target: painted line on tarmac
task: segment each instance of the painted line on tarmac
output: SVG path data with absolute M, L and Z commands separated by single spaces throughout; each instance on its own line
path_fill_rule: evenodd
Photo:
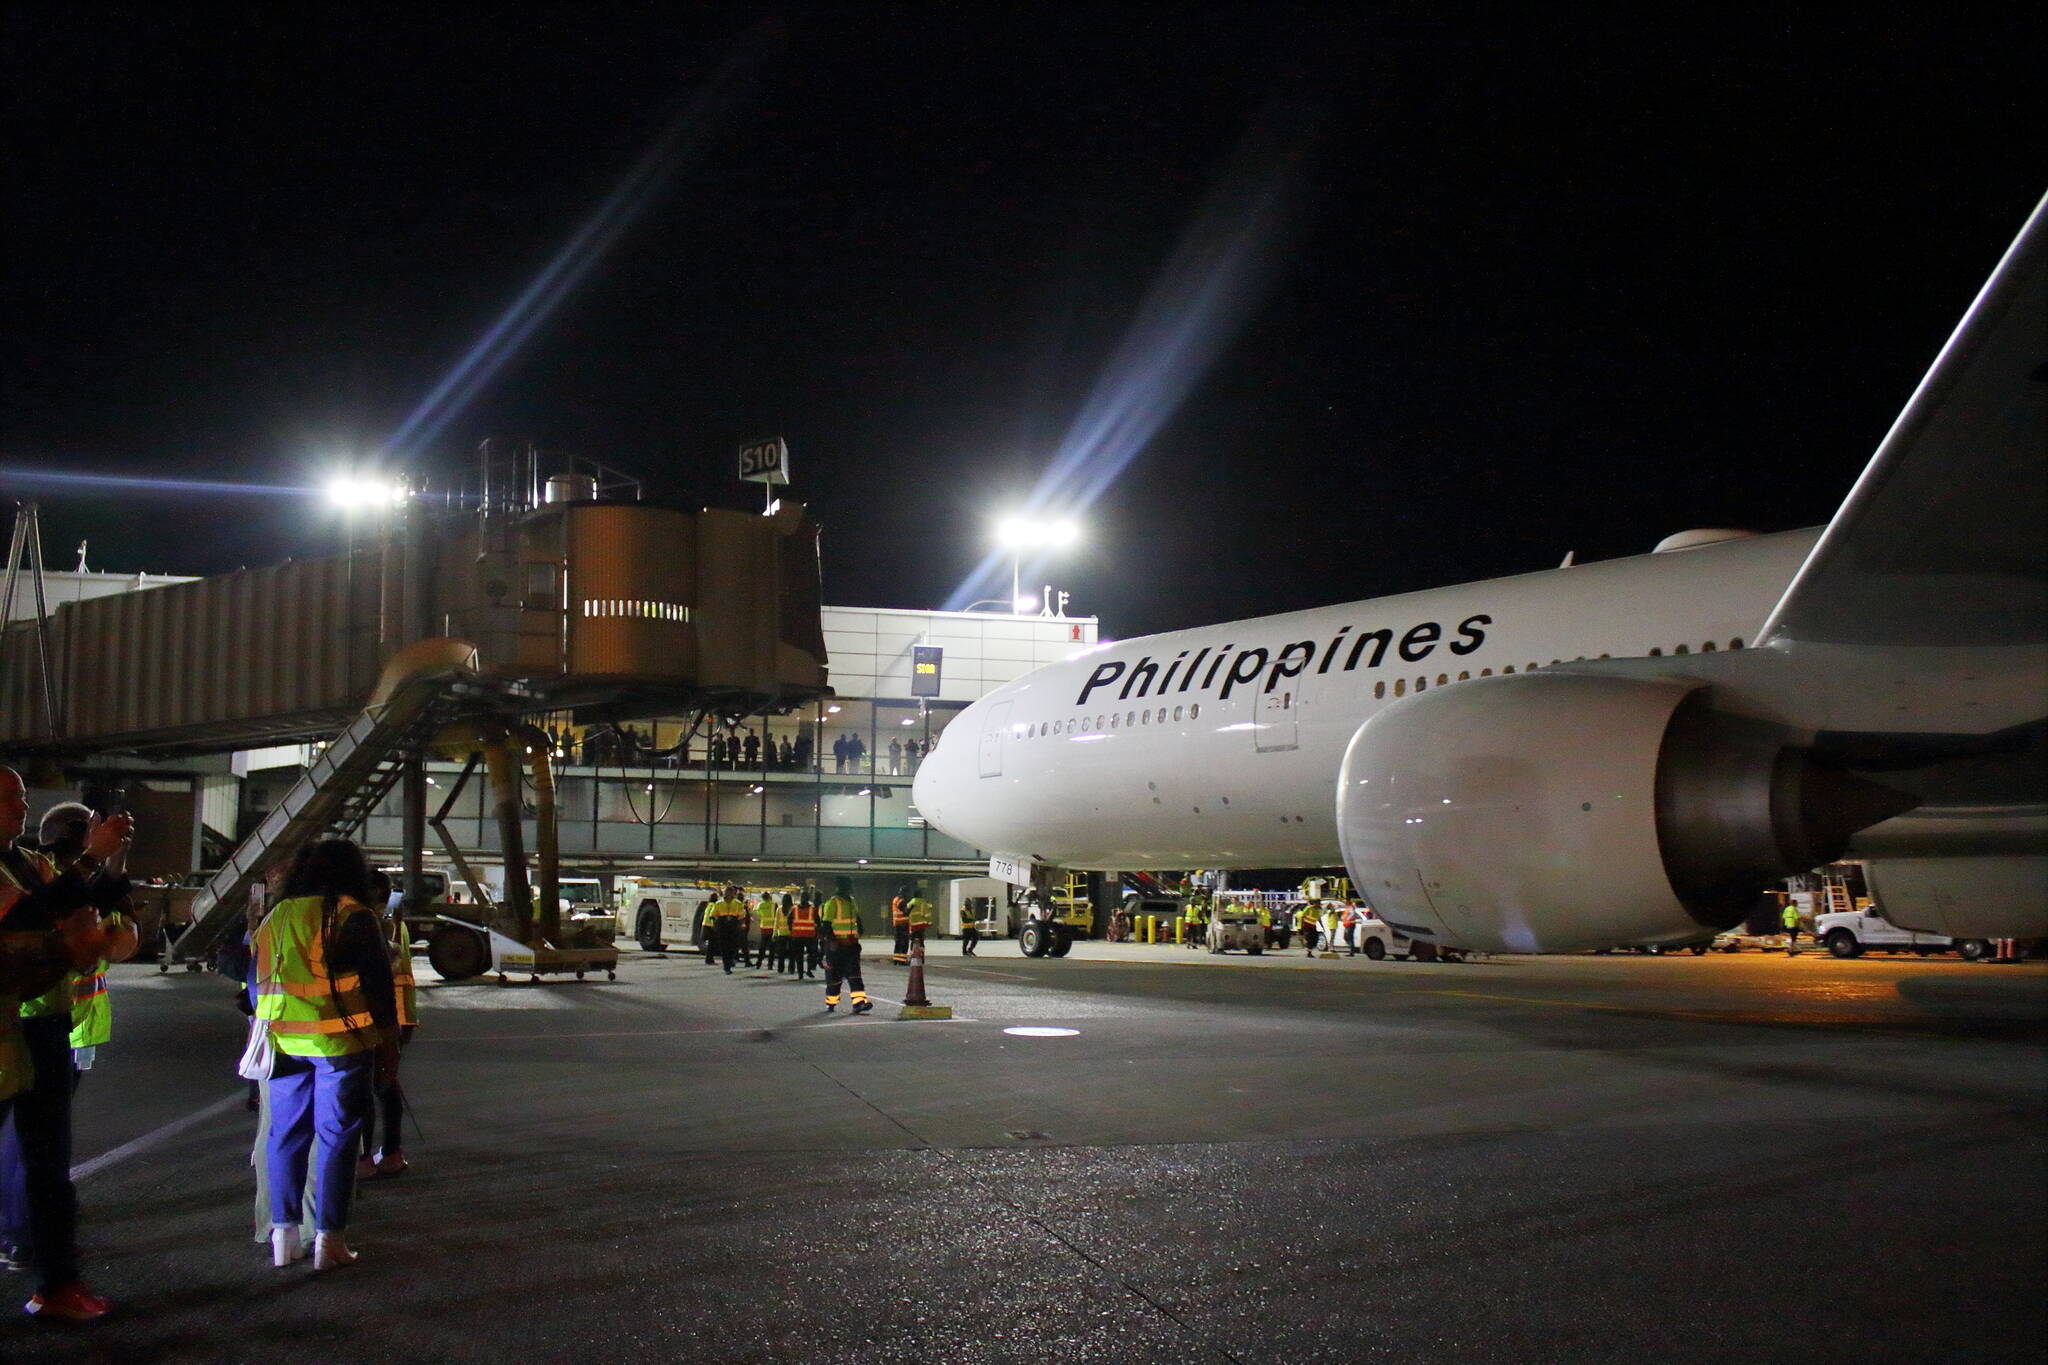
M 75 1183 L 132 1156 L 147 1150 L 217 1115 L 245 1102 L 246 1091 L 226 1096 L 212 1104 L 176 1120 L 71 1168 L 69 1177 Z
M 990 970 L 976 967 L 958 967 L 948 966 L 944 970 L 985 977 L 991 977 L 1014 981 L 1032 982 L 1037 979 L 1029 976 Z

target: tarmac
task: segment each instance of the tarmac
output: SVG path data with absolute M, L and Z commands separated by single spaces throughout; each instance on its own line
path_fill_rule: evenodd
M 934 946 L 927 986 L 952 1021 L 898 1021 L 905 974 L 868 942 L 874 1015 L 824 1014 L 821 986 L 743 969 L 730 977 L 690 955 L 626 952 L 618 980 L 438 984 L 422 960 L 422 1028 L 405 1061 L 411 1172 L 361 1189 L 351 1235 L 365 1259 L 344 1271 L 275 1270 L 251 1237 L 250 1116 L 232 1071 L 245 1026 L 222 979 L 128 963 L 113 970 L 115 1036 L 79 1092 L 77 1155 L 88 1278 L 118 1306 L 89 1327 L 0 1320 L 0 1361 L 1287 1362 L 2048 1360 L 2048 964 L 1996 967 L 1942 958 L 1774 956 L 1494 958 L 1459 964 L 1210 955 L 1168 946 L 1081 944 L 1068 959 L 1024 960 L 1010 943 Z

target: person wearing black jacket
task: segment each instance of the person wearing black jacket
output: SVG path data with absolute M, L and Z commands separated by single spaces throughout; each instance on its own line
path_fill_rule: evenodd
M 89 968 L 97 960 L 106 940 L 98 919 L 117 908 L 130 889 L 124 876 L 101 876 L 103 864 L 119 855 L 133 831 L 132 818 L 122 813 L 90 822 L 83 852 L 61 874 L 46 857 L 16 848 L 27 819 L 26 787 L 19 773 L 0 767 L 0 1114 L 12 1112 L 20 1147 L 39 1288 L 24 1307 L 29 1314 L 84 1322 L 103 1316 L 110 1305 L 81 1280 L 76 1242 L 77 1199 L 70 1176 L 72 1083 L 68 1010 L 47 1020 L 21 1020 L 20 1000 L 49 991 L 71 967 Z

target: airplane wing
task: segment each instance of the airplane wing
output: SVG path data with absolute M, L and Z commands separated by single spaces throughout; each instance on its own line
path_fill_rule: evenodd
M 1767 621 L 1757 645 L 1923 646 L 1976 647 L 2048 642 L 2048 198 L 2043 198 L 1981 291 Z

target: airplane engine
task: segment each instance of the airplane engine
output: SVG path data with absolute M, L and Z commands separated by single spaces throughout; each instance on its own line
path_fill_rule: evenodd
M 1340 771 L 1336 808 L 1340 845 L 1354 883 L 1384 919 L 1406 932 L 1471 949 L 1514 952 L 1568 951 L 1632 943 L 1676 942 L 1740 922 L 1764 886 L 1837 857 L 1853 831 L 1911 807 L 1914 798 L 1816 763 L 1794 737 L 1772 725 L 1712 710 L 1710 690 L 1695 682 L 1565 673 L 1536 673 L 1468 681 L 1396 702 L 1372 716 L 1351 738 Z

